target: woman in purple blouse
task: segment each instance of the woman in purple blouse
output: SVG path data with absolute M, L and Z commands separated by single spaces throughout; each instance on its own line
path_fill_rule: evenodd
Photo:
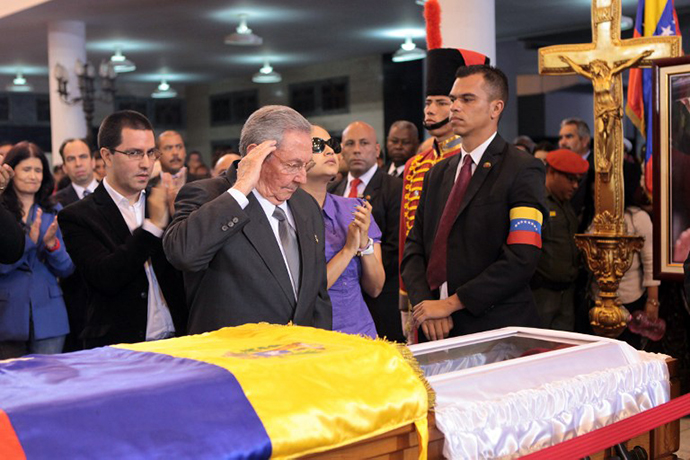
M 338 172 L 338 159 L 335 154 L 340 152 L 340 144 L 321 127 L 314 126 L 312 130 L 313 142 L 313 164 L 307 175 L 307 183 L 301 187 L 314 197 L 322 208 L 325 230 L 325 254 L 327 262 L 327 274 L 329 293 L 333 307 L 333 330 L 346 333 L 365 335 L 374 338 L 377 334 L 373 320 L 363 298 L 362 290 L 372 297 L 380 295 L 385 279 L 385 273 L 382 265 L 380 244 L 381 232 L 371 215 L 371 205 L 367 202 L 359 199 L 342 197 L 327 193 L 327 185 Z

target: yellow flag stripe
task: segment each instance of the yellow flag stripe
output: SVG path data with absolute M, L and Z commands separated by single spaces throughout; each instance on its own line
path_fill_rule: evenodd
M 428 404 L 426 388 L 393 345 L 386 342 L 306 327 L 272 325 L 261 323 L 223 329 L 209 333 L 160 341 L 117 346 L 133 350 L 154 352 L 201 361 L 225 368 L 235 376 L 264 426 L 271 440 L 274 458 L 299 456 L 334 448 L 372 437 L 417 421 L 426 423 Z
M 543 215 L 538 209 L 530 207 L 515 207 L 510 210 L 510 220 L 519 219 L 531 219 L 537 221 L 541 225 L 543 222 Z

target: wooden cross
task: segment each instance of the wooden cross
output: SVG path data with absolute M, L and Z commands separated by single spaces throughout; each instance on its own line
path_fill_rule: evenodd
M 622 166 L 623 162 L 622 119 L 622 85 L 621 72 L 630 67 L 651 66 L 651 59 L 681 56 L 681 36 L 664 36 L 644 37 L 620 40 L 621 0 L 592 0 L 592 43 L 550 46 L 539 49 L 539 73 L 545 75 L 564 75 L 577 73 L 591 80 L 594 87 L 594 156 L 596 176 L 595 183 L 595 210 L 597 215 L 609 212 L 614 221 L 621 222 L 608 232 L 618 233 L 623 231 L 623 199 Z

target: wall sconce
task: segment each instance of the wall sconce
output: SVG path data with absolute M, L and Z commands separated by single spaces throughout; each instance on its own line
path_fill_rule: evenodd
M 102 61 L 98 69 L 98 75 L 100 78 L 100 94 L 96 93 L 95 85 L 96 75 L 96 68 L 89 62 L 84 63 L 79 60 L 76 60 L 74 71 L 78 79 L 79 96 L 71 97 L 67 88 L 69 81 L 69 75 L 67 69 L 59 63 L 55 65 L 54 75 L 58 83 L 58 92 L 62 101 L 69 105 L 74 105 L 81 102 L 87 126 L 87 136 L 91 141 L 92 131 L 92 124 L 96 101 L 101 101 L 107 103 L 111 103 L 116 92 L 115 81 L 117 74 L 112 63 L 106 60 Z

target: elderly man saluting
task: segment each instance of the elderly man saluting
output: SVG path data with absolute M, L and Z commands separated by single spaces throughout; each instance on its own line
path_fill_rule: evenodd
M 202 333 L 223 327 L 263 321 L 272 323 L 285 324 L 291 321 L 296 324 L 332 329 L 332 307 L 327 291 L 323 220 L 319 206 L 299 185 L 306 182 L 306 170 L 312 155 L 311 124 L 292 108 L 281 106 L 266 106 L 253 113 L 243 127 L 240 140 L 241 161 L 216 178 L 193 182 L 184 186 L 177 196 L 174 219 L 166 231 L 163 242 L 166 254 L 171 263 L 184 272 L 187 301 L 190 306 L 189 333 Z

